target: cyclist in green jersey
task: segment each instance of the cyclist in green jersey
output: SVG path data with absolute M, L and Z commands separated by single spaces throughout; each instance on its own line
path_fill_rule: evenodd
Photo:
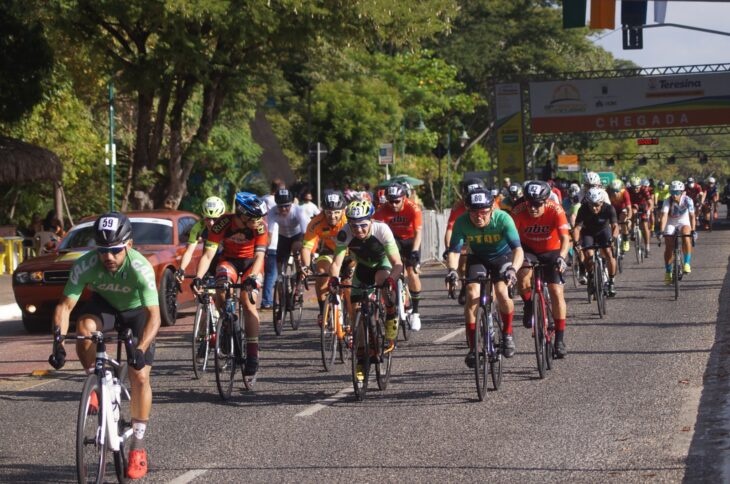
M 198 243 L 207 239 L 208 232 L 212 227 L 217 219 L 225 213 L 226 209 L 224 201 L 217 196 L 210 196 L 203 202 L 202 211 L 202 218 L 195 223 L 191 229 L 189 235 L 186 250 L 182 257 L 179 268 L 176 272 L 176 278 L 179 283 L 183 283 L 185 271 L 190 263 Z M 218 265 L 214 262 L 210 265 L 214 268 Z
M 81 256 L 72 266 L 62 299 L 56 308 L 54 316 L 54 333 L 65 336 L 68 330 L 70 315 L 86 286 L 92 291 L 92 297 L 82 307 L 76 325 L 76 334 L 89 337 L 95 331 L 106 332 L 118 325 L 119 329 L 130 328 L 135 338 L 136 350 L 129 356 L 129 377 L 132 389 L 131 398 L 132 435 L 127 474 L 132 479 L 142 478 L 147 472 L 147 455 L 142 443 L 152 404 L 152 393 L 150 383 L 150 373 L 155 351 L 155 339 L 161 323 L 157 287 L 153 267 L 147 259 L 132 247 L 132 224 L 125 214 L 117 212 L 111 212 L 100 216 L 94 224 L 96 249 Z M 95 348 L 90 340 L 78 341 L 76 349 L 79 359 L 87 373 L 93 373 L 95 361 Z M 62 344 L 48 360 L 57 370 L 64 365 L 66 352 Z M 98 408 L 98 395 L 93 393 L 91 406 Z
M 471 192 L 466 199 L 467 213 L 460 216 L 454 226 L 449 246 L 446 282 L 454 282 L 458 279 L 457 266 L 462 246 L 467 243 L 471 252 L 467 255 L 467 279 L 476 278 L 479 273 L 487 273 L 492 281 L 497 304 L 504 324 L 504 354 L 507 358 L 514 356 L 515 348 L 512 327 L 514 304 L 508 293 L 508 288 L 517 282 L 516 267 L 522 267 L 524 254 L 514 222 L 507 212 L 493 209 L 494 199 L 488 190 L 481 188 Z M 470 282 L 467 286 L 467 296 L 464 313 L 467 337 L 470 349 L 464 361 L 468 367 L 473 368 L 475 359 L 473 335 L 476 323 L 476 312 L 479 296 L 479 284 Z
M 390 227 L 382 222 L 371 220 L 375 209 L 368 200 L 356 200 L 349 203 L 346 210 L 347 223 L 336 237 L 335 257 L 330 267 L 330 287 L 336 287 L 339 283 L 339 272 L 349 248 L 349 254 L 357 264 L 354 274 L 352 285 L 367 284 L 385 285 L 390 294 L 396 294 L 396 280 L 404 269 L 398 247 Z M 389 301 L 393 299 L 386 297 L 385 339 L 389 340 L 389 347 L 384 351 L 388 352 L 393 350 L 398 330 L 398 324 L 395 305 Z M 354 305 L 361 300 L 363 293 L 352 288 L 350 308 L 355 311 Z M 364 378 L 363 365 L 358 363 L 357 378 Z M 354 320 L 353 313 L 350 320 Z

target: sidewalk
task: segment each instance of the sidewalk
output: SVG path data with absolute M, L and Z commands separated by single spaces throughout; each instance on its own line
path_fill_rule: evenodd
M 12 289 L 12 276 L 4 274 L 0 276 L 0 321 L 17 320 L 21 318 L 21 312 L 15 301 Z

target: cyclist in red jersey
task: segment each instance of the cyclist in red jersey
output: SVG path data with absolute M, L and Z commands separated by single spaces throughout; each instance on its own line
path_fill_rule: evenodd
M 695 208 L 698 209 L 701 207 L 704 202 L 705 196 L 705 192 L 701 184 L 697 183 L 693 177 L 689 177 L 685 185 L 685 194 L 692 199 L 695 204 Z
M 649 215 L 653 210 L 653 197 L 648 187 L 642 185 L 642 181 L 637 175 L 630 179 L 631 185 L 631 189 L 629 193 L 632 205 L 633 214 L 637 221 L 640 225 L 644 239 L 645 249 L 645 257 L 649 257 L 651 236 L 651 231 Z
M 517 287 L 524 302 L 523 325 L 531 329 L 533 316 L 531 278 L 532 274 L 531 265 L 536 262 L 547 264 L 544 274 L 552 304 L 552 311 L 555 323 L 555 345 L 556 357 L 562 358 L 567 355 L 564 339 L 567 312 L 561 275 L 567 267 L 566 258 L 570 248 L 570 226 L 564 211 L 560 205 L 549 199 L 552 190 L 547 183 L 540 181 L 529 181 L 524 188 L 524 202 L 513 208 L 512 215 L 525 253 L 523 264 L 517 275 Z
M 478 188 L 485 188 L 485 185 L 481 179 L 477 178 L 471 178 L 461 181 L 461 190 L 462 198 L 456 201 L 451 210 L 447 223 L 445 232 L 444 243 L 445 250 L 443 254 L 443 259 L 447 260 L 448 250 L 454 225 L 459 216 L 466 213 L 467 209 L 465 205 L 464 200 L 471 191 Z M 466 246 L 462 249 L 458 264 L 458 274 L 461 279 L 465 276 L 466 260 L 466 253 L 467 249 Z M 460 305 L 464 305 L 466 296 L 466 288 L 462 285 L 458 297 L 458 301 Z
M 614 179 L 609 187 L 607 191 L 612 205 L 616 211 L 623 238 L 621 250 L 626 253 L 630 250 L 629 237 L 629 224 L 623 222 L 630 221 L 633 214 L 632 205 L 630 196 L 623 183 L 620 179 Z
M 411 329 L 419 332 L 421 325 L 419 311 L 420 292 L 422 288 L 418 272 L 420 264 L 420 250 L 422 234 L 422 213 L 419 207 L 406 197 L 406 188 L 401 184 L 395 183 L 386 187 L 386 195 L 387 203 L 378 208 L 372 219 L 384 222 L 389 226 L 392 231 L 405 267 L 412 302 Z
M 258 290 L 263 282 L 264 261 L 268 244 L 267 228 L 263 218 L 267 212 L 267 206 L 259 197 L 247 192 L 238 192 L 235 199 L 236 213 L 222 215 L 211 228 L 192 285 L 193 290 L 198 294 L 202 292 L 202 278 L 207 271 L 219 245 L 223 243 L 223 250 L 216 269 L 216 281 L 220 284 L 226 282 L 239 283 L 239 273 L 247 287 Z M 244 314 L 247 356 L 244 369 L 244 376 L 254 376 L 258 369 L 258 350 L 259 320 L 256 304 L 249 301 L 246 291 L 241 291 L 240 302 Z M 222 312 L 225 294 L 219 290 L 216 299 L 217 308 Z

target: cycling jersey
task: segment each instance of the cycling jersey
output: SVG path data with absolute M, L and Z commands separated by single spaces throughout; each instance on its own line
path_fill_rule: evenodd
M 605 229 L 611 225 L 617 223 L 617 217 L 616 212 L 612 205 L 604 203 L 598 213 L 594 212 L 592 207 L 588 204 L 582 204 L 578 211 L 575 223 L 575 227 L 582 227 L 582 234 L 595 234 Z
M 192 227 L 188 239 L 188 244 L 197 244 L 199 239 L 206 239 L 208 234 L 208 230 L 206 224 L 205 219 L 199 219 Z
M 632 206 L 631 199 L 629 194 L 624 188 L 621 191 L 610 194 L 610 199 L 613 206 L 617 213 L 619 213 L 624 210 L 626 210 Z
M 649 190 L 644 187 L 640 187 L 638 191 L 631 190 L 629 193 L 632 205 L 637 206 L 640 210 L 645 211 L 647 210 L 652 199 L 652 196 Z
M 480 259 L 488 260 L 505 255 L 517 248 L 521 247 L 519 236 L 512 218 L 506 212 L 499 210 L 493 210 L 489 224 L 481 229 L 472 223 L 468 212 L 458 218 L 454 226 L 449 246 L 449 251 L 459 253 L 464 243 L 468 244 L 471 253 L 477 255 Z
M 268 237 L 266 224 L 262 220 L 256 228 L 252 229 L 246 226 L 240 227 L 234 221 L 238 216 L 234 214 L 226 214 L 217 219 L 210 231 L 205 244 L 205 248 L 218 247 L 219 244 L 223 243 L 223 259 L 244 259 L 253 258 L 256 252 L 265 252 L 268 244 Z
M 466 212 L 466 207 L 463 200 L 458 200 L 454 205 L 451 210 L 447 224 L 446 229 L 448 230 L 453 229 L 454 224 L 458 217 Z
M 685 194 L 691 198 L 694 201 L 698 200 L 698 199 L 703 192 L 703 188 L 697 183 L 695 183 L 693 187 L 687 186 L 686 189 Z
M 64 295 L 75 300 L 79 299 L 85 287 L 98 294 L 119 312 L 143 307 L 158 306 L 159 302 L 154 270 L 149 261 L 135 249 L 129 248 L 122 264 L 116 272 L 112 273 L 107 270 L 95 250 L 89 251 L 76 260 L 70 271 L 69 278 L 64 289 Z
M 404 198 L 402 210 L 398 211 L 394 210 L 391 204 L 387 203 L 379 208 L 373 216 L 373 219 L 386 223 L 391 229 L 396 239 L 411 239 L 415 237 L 416 231 L 422 228 L 422 212 L 411 200 Z
M 521 203 L 514 208 L 512 214 L 522 245 L 525 250 L 535 254 L 540 254 L 550 251 L 560 250 L 561 246 L 561 236 L 568 235 L 569 227 L 565 213 L 561 206 L 549 200 L 545 203 L 543 215 L 536 217 L 531 216 L 529 212 L 529 203 Z
M 668 199 L 663 202 L 662 213 L 668 214 L 667 225 L 681 226 L 686 225 L 690 225 L 689 213 L 695 214 L 695 210 L 694 203 L 690 197 L 683 193 L 680 198 L 679 202 L 675 202 L 673 198 Z
M 354 236 L 348 223 L 337 235 L 336 242 L 335 256 L 339 255 L 345 252 L 349 249 L 349 253 L 357 263 L 371 268 L 380 267 L 391 267 L 389 256 L 395 256 L 399 252 L 392 232 L 387 224 L 377 221 L 372 221 L 369 235 L 364 239 L 360 239 Z
M 297 235 L 305 233 L 310 219 L 302 208 L 298 205 L 292 204 L 287 213 L 282 213 L 279 206 L 273 207 L 268 214 L 268 222 L 270 226 L 277 225 L 279 236 L 291 238 Z
M 303 248 L 307 248 L 313 251 L 317 248 L 319 242 L 321 242 L 323 247 L 319 252 L 326 251 L 330 253 L 334 253 L 336 246 L 336 236 L 343 228 L 348 221 L 344 213 L 338 222 L 335 226 L 330 226 L 324 211 L 314 217 L 308 225 L 303 240 Z
M 667 199 L 671 196 L 669 187 L 665 187 L 664 189 L 656 189 L 655 192 L 656 199 L 658 203 L 660 203 Z

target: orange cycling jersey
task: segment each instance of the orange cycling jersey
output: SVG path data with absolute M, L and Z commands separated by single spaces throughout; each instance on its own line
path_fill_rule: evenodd
M 313 250 L 317 247 L 319 240 L 330 253 L 334 252 L 336 246 L 336 242 L 335 238 L 340 231 L 344 227 L 347 222 L 347 217 L 343 214 L 336 226 L 330 226 L 324 211 L 314 217 L 309 223 L 303 239 L 303 247 Z
M 446 229 L 449 230 L 453 229 L 454 224 L 459 216 L 466 212 L 466 208 L 463 200 L 458 200 L 454 205 L 451 210 L 447 224 Z
M 239 226 L 236 214 L 225 214 L 218 219 L 209 231 L 205 247 L 217 247 L 221 242 L 223 245 L 223 257 L 226 259 L 249 259 L 254 257 L 255 252 L 265 252 L 268 245 L 268 236 L 266 224 L 262 219 L 256 228 L 252 229 L 246 226 Z
M 396 239 L 410 239 L 415 237 L 415 232 L 422 227 L 422 214 L 420 209 L 411 201 L 404 197 L 404 207 L 399 211 L 393 210 L 391 204 L 387 203 L 379 208 L 375 213 L 373 218 L 386 223 L 390 227 L 393 234 Z
M 550 251 L 559 250 L 561 246 L 561 236 L 568 234 L 569 226 L 563 207 L 549 199 L 545 204 L 543 216 L 532 217 L 528 211 L 529 203 L 525 202 L 519 204 L 512 211 L 512 215 L 523 246 L 528 252 L 539 254 Z

